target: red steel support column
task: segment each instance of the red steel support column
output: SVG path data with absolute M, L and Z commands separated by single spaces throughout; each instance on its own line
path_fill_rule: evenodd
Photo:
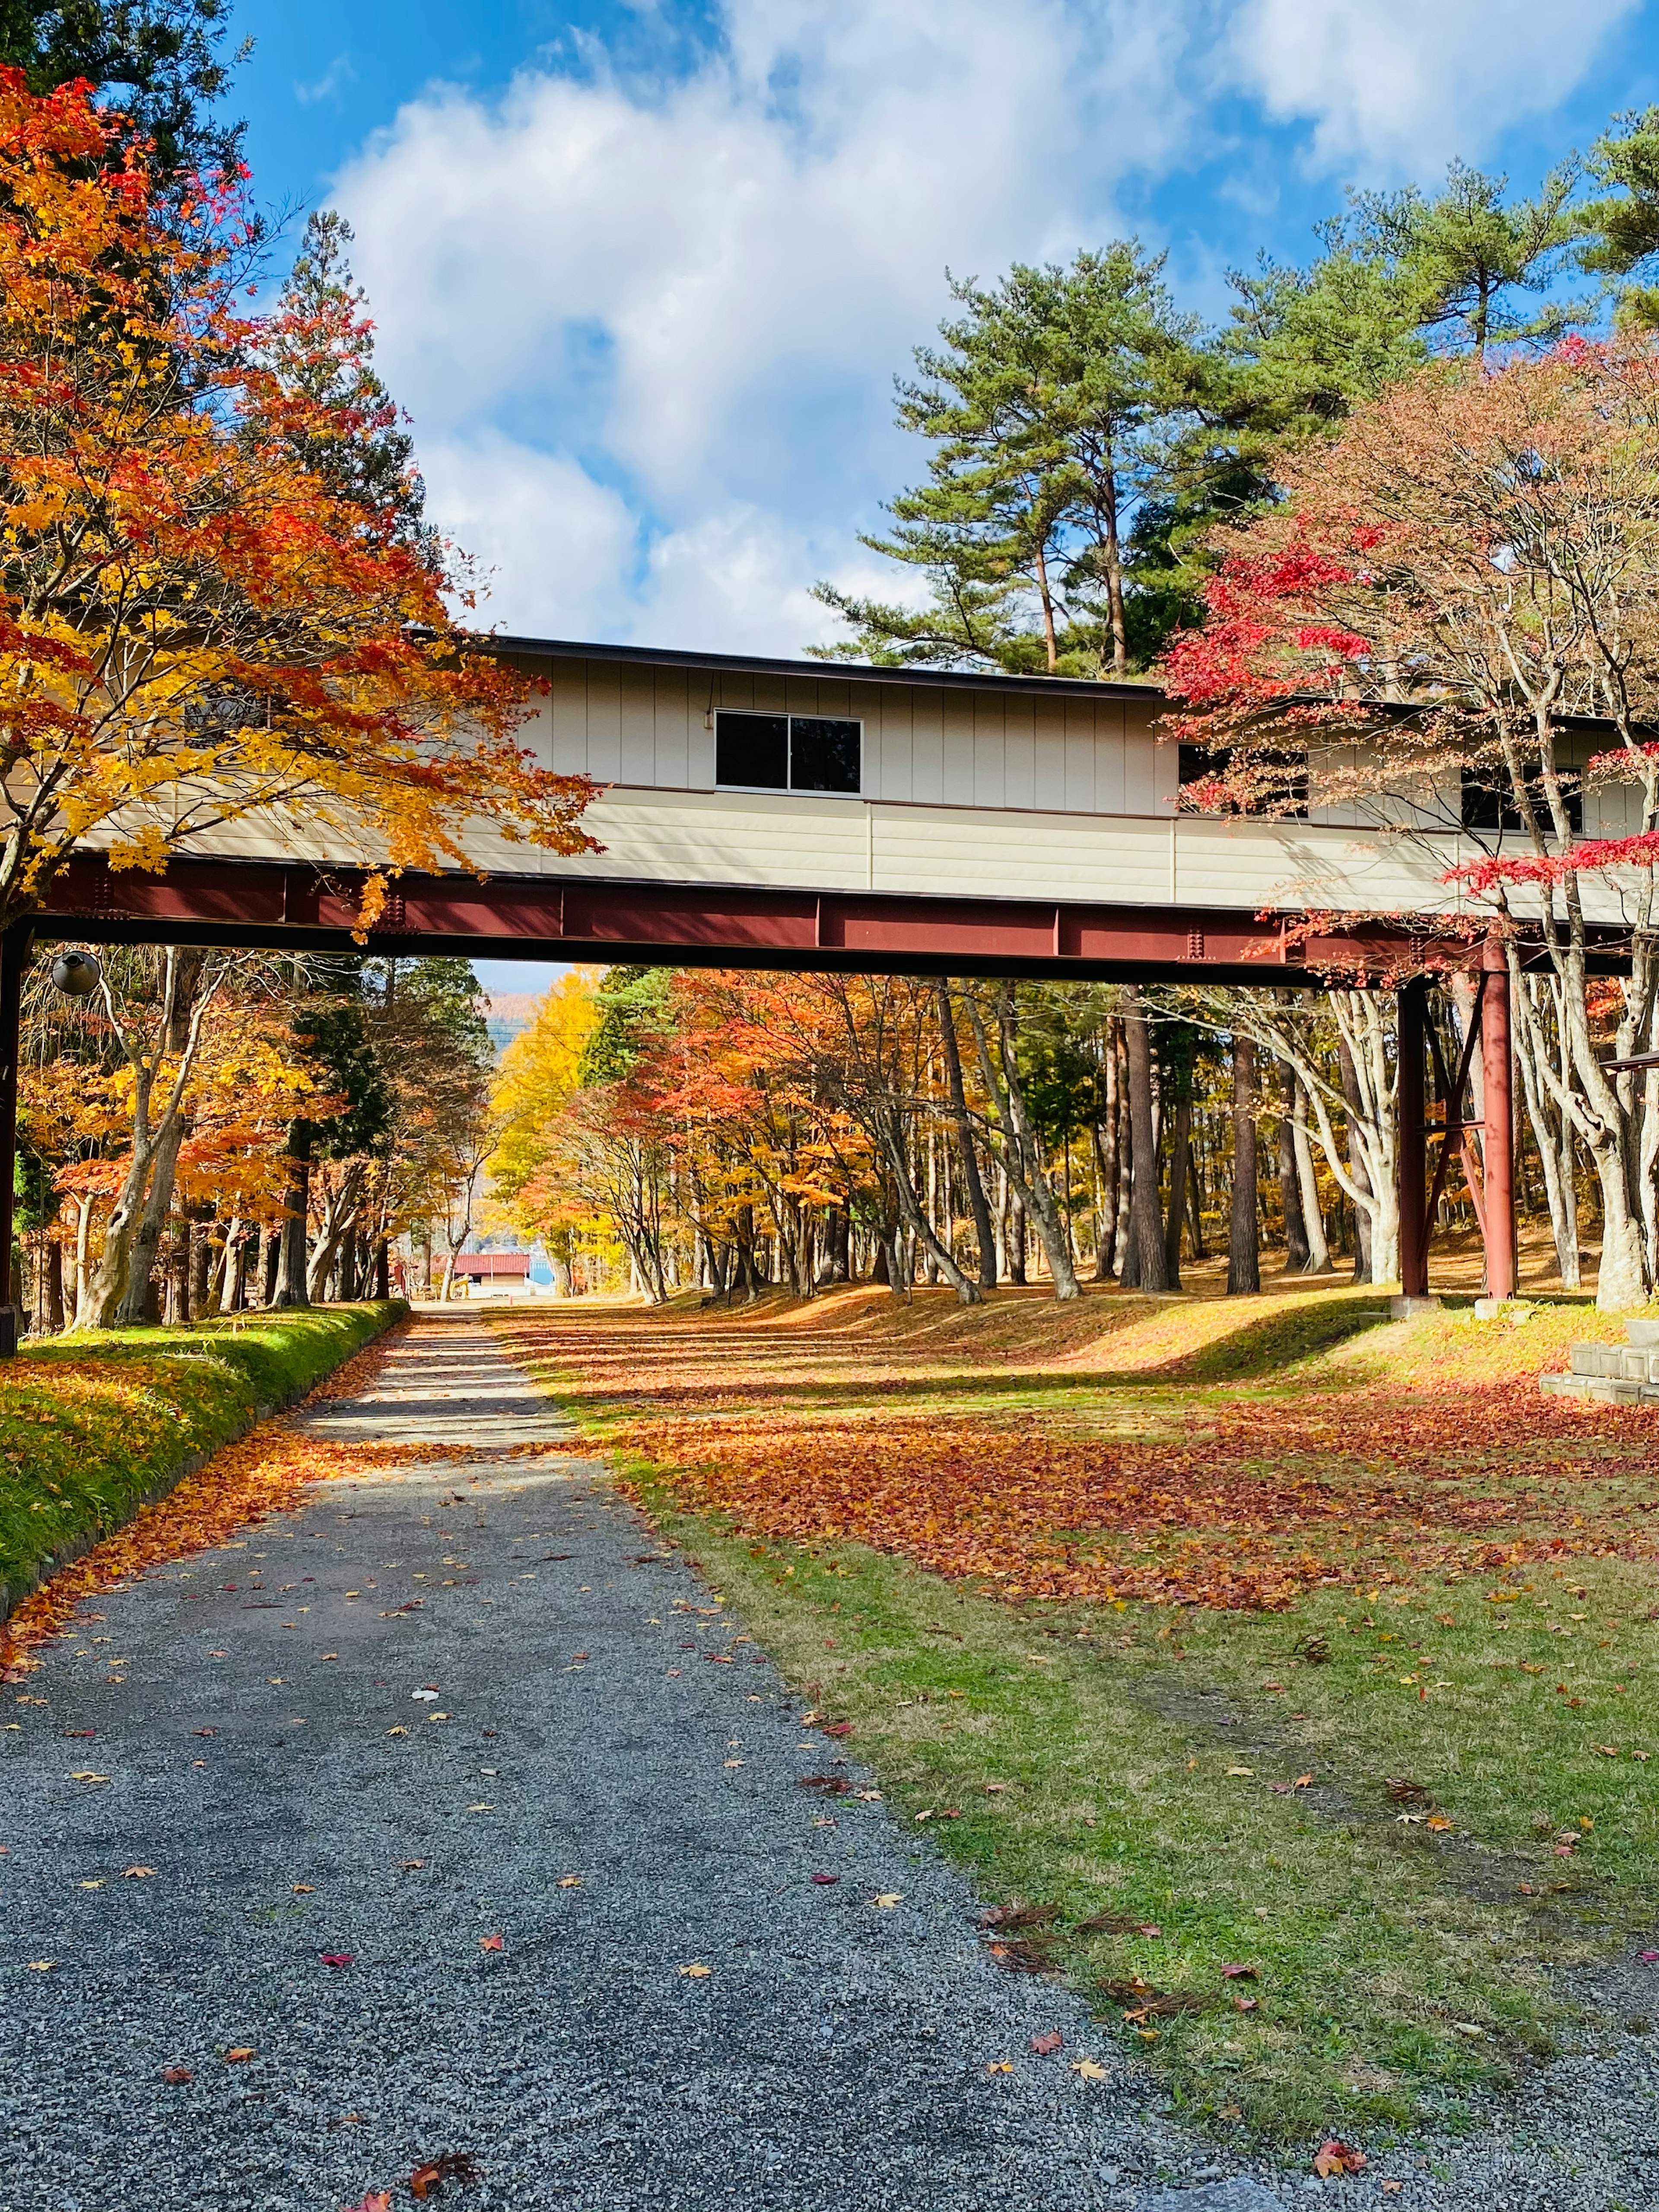
M 1516 1276 L 1516 1237 L 1514 1188 L 1512 1069 L 1510 1022 L 1510 980 L 1505 948 L 1499 940 L 1489 938 L 1483 947 L 1482 965 L 1486 978 L 1482 1006 L 1481 1045 L 1484 1098 L 1484 1194 L 1486 1293 L 1492 1297 L 1508 1298 L 1515 1296 Z
M 1402 1297 L 1425 1297 L 1428 1294 L 1427 1257 L 1425 1227 L 1427 1187 L 1425 1076 L 1426 981 L 1419 977 L 1401 986 L 1398 992 L 1398 1191 L 1401 1279 Z

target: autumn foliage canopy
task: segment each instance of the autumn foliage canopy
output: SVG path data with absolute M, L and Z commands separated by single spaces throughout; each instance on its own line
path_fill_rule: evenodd
M 1455 880 L 1481 896 L 1505 884 L 1558 884 L 1579 873 L 1653 862 L 1659 755 L 1650 734 L 1659 714 L 1659 356 L 1647 342 L 1601 345 L 1572 339 L 1543 359 L 1437 363 L 1356 410 L 1340 434 L 1285 465 L 1282 501 L 1217 540 L 1221 563 L 1206 592 L 1206 622 L 1176 641 L 1163 672 L 1177 702 L 1176 734 L 1210 748 L 1214 772 L 1188 792 L 1199 804 L 1269 811 L 1409 797 L 1428 829 L 1468 829 L 1461 798 L 1471 782 L 1491 788 L 1511 848 L 1455 871 Z M 1630 787 L 1635 837 L 1582 837 L 1577 820 L 1581 791 L 1612 783 Z M 1587 763 L 1566 740 L 1571 721 L 1600 722 L 1607 737 Z
M 527 688 L 451 617 L 471 602 L 465 566 L 428 532 L 409 528 L 407 503 L 349 464 L 351 451 L 385 427 L 334 398 L 343 380 L 307 372 L 363 354 L 369 332 L 350 296 L 320 312 L 289 303 L 263 319 L 240 312 L 252 237 L 237 178 L 164 194 L 83 83 L 34 98 L 16 70 L 3 70 L 0 86 L 0 678 L 6 705 L 0 726 L 0 924 L 31 909 L 54 871 L 77 846 L 106 846 L 112 865 L 158 870 L 202 832 L 258 815 L 270 835 L 302 824 L 311 848 L 371 869 L 364 919 L 374 919 L 386 870 L 467 864 L 461 834 L 469 817 L 486 819 L 498 835 L 569 853 L 590 843 L 576 823 L 591 787 L 542 770 L 516 741 Z

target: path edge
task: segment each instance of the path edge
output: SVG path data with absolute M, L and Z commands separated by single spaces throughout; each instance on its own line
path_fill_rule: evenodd
M 301 1388 L 297 1388 L 271 1401 L 258 1401 L 246 1417 L 211 1447 L 190 1453 L 174 1463 L 133 1499 L 131 1512 L 115 1526 L 73 1537 L 42 1560 L 30 1578 L 15 1584 L 0 1580 L 0 1626 L 59 1573 L 131 1524 L 141 1510 L 162 1500 L 184 1481 L 206 1466 L 217 1454 L 242 1439 L 264 1422 L 304 1402 L 350 1360 L 381 1340 L 390 1330 L 409 1317 L 410 1308 L 407 1300 L 395 1298 L 381 1302 L 382 1315 L 371 1334 L 349 1349 Z

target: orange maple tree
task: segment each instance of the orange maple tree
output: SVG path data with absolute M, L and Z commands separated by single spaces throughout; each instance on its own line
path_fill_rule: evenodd
M 497 836 L 569 853 L 592 845 L 577 823 L 592 787 L 542 769 L 517 740 L 529 686 L 450 613 L 471 604 L 465 564 L 429 531 L 410 532 L 401 493 L 340 465 L 343 450 L 376 428 L 329 402 L 306 364 L 349 362 L 368 337 L 350 296 L 321 314 L 289 304 L 263 320 L 238 311 L 251 235 L 240 177 L 165 192 L 85 83 L 33 97 L 19 71 L 0 70 L 0 927 L 28 913 L 70 853 L 96 843 L 116 866 L 158 870 L 204 833 L 249 817 L 368 871 L 362 920 L 374 919 L 388 870 L 472 864 L 463 835 L 470 820 L 487 822 Z

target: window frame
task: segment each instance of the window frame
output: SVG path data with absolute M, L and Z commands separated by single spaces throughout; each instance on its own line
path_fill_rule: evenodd
M 865 799 L 864 783 L 866 719 L 861 715 L 821 713 L 799 713 L 786 709 L 717 707 L 714 709 L 715 748 L 714 790 L 755 795 L 790 796 L 849 801 Z M 786 724 L 786 769 L 790 780 L 781 786 L 742 784 L 720 781 L 719 775 L 719 724 L 721 714 L 775 718 L 781 714 Z M 843 791 L 796 786 L 793 782 L 793 725 L 797 722 L 836 722 L 853 724 L 858 731 L 858 786 L 855 790 Z

